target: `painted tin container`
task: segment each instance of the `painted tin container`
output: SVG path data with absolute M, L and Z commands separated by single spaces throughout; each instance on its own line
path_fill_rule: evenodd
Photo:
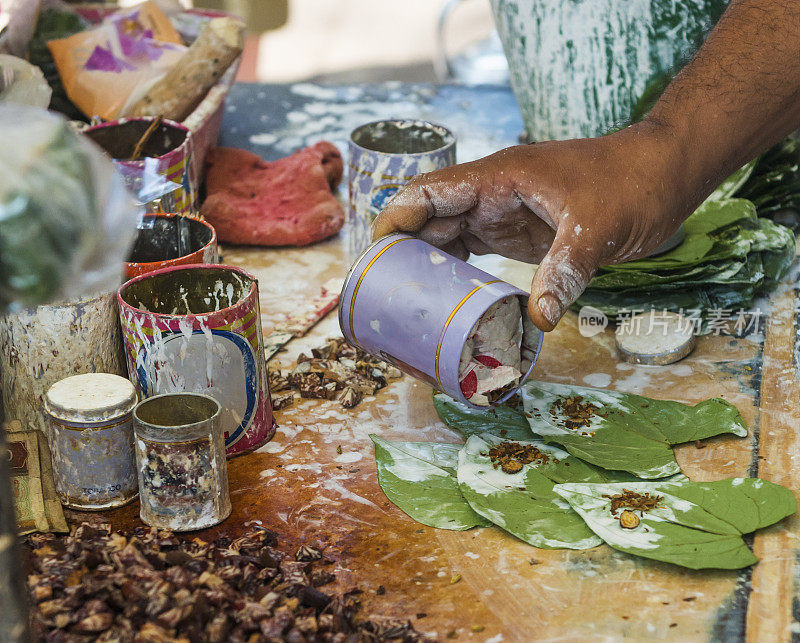
M 120 376 L 104 373 L 92 373 L 68 377 L 52 385 L 45 395 L 44 409 L 48 417 L 50 446 L 56 490 L 62 503 L 71 508 L 81 510 L 103 510 L 123 505 L 134 499 L 138 493 L 133 444 L 132 412 L 137 402 L 136 392 L 130 381 Z
M 656 97 L 660 83 L 664 84 L 693 56 L 709 29 L 728 5 L 725 0 L 694 0 L 688 3 L 669 0 L 571 0 L 567 3 L 548 0 L 491 0 L 496 26 L 509 63 L 511 83 L 531 141 L 599 136 L 628 121 L 643 116 L 647 100 L 641 100 L 649 92 Z
M 377 215 L 400 188 L 416 175 L 456 164 L 456 138 L 450 131 L 439 125 L 419 120 L 385 120 L 368 123 L 357 128 L 351 133 L 348 148 L 349 205 L 348 214 L 349 249 L 351 258 L 357 257 L 371 242 L 370 225 Z
M 101 372 L 127 376 L 115 292 L 80 300 L 41 306 L 26 309 L 0 317 L 0 373 L 5 421 L 18 420 L 25 426 L 36 428 L 47 434 L 48 421 L 43 409 L 44 395 L 53 384 L 72 375 L 94 372 Z
M 210 396 L 193 393 L 174 393 L 155 396 L 141 402 L 134 411 L 136 458 L 140 496 L 140 518 L 149 526 L 181 532 L 206 528 L 222 522 L 231 512 L 223 431 L 220 425 L 221 405 Z
M 486 409 L 469 402 L 462 393 L 459 381 L 459 366 L 463 347 L 480 318 L 492 304 L 510 295 L 519 295 L 522 305 L 523 337 L 521 351 L 524 375 L 521 382 L 528 377 L 541 349 L 543 334 L 535 328 L 526 315 L 527 293 L 414 237 L 403 234 L 391 234 L 372 244 L 353 265 L 345 281 L 339 304 L 339 322 L 346 341 L 390 362 L 405 372 L 443 391 L 455 399 L 473 408 Z M 515 393 L 517 388 L 500 397 L 495 403 L 503 402 Z
M 154 170 L 168 180 L 181 186 L 174 194 L 175 212 L 190 215 L 197 211 L 197 194 L 199 186 L 199 178 L 196 174 L 192 163 L 193 141 L 189 129 L 182 124 L 169 120 L 164 120 L 144 146 L 143 153 L 146 157 L 156 159 Z M 135 117 L 106 122 L 86 129 L 83 133 L 95 142 L 122 165 L 133 168 L 144 169 L 145 160 L 128 160 L 136 144 L 154 120 L 150 117 Z
M 169 213 L 145 217 L 125 266 L 126 275 L 128 279 L 169 266 L 195 264 L 214 264 L 219 262 L 217 238 L 215 230 L 211 224 L 206 221 L 191 217 Z
M 206 393 L 216 399 L 222 406 L 220 421 L 225 435 L 228 456 L 238 455 L 257 448 L 271 439 L 275 431 L 264 358 L 257 283 L 254 277 L 241 269 L 229 266 L 200 264 L 165 268 L 131 279 L 119 289 L 118 300 L 129 374 L 142 399 L 165 393 L 186 392 Z

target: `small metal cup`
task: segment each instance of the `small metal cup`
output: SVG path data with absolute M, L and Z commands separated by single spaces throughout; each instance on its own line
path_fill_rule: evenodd
M 401 187 L 416 175 L 447 167 L 456 163 L 456 137 L 445 127 L 421 120 L 383 120 L 365 124 L 352 131 L 349 142 L 349 204 L 347 220 L 348 246 L 351 261 L 359 256 L 371 242 L 371 224 L 377 215 Z
M 221 404 L 209 396 L 195 393 L 170 393 L 151 397 L 138 404 L 134 410 L 134 433 L 140 497 L 140 518 L 149 526 L 181 532 L 207 528 L 221 522 L 232 513 L 228 485 L 224 435 L 220 425 Z

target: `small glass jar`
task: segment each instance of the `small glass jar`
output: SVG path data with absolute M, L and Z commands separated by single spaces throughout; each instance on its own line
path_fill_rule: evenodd
M 132 411 L 137 401 L 136 389 L 126 378 L 106 373 L 91 373 L 68 377 L 53 384 L 44 396 L 44 410 L 47 415 L 49 438 L 56 490 L 63 505 L 77 510 L 102 510 L 120 506 L 132 501 L 138 494 L 133 443 Z
M 135 446 L 140 495 L 140 518 L 149 526 L 180 532 L 206 528 L 222 522 L 231 512 L 228 484 L 224 434 L 220 423 L 221 405 L 210 396 L 194 393 L 169 393 L 148 398 L 137 405 L 134 411 Z

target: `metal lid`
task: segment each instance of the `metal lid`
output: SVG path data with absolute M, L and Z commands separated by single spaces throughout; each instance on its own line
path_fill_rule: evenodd
M 680 314 L 666 311 L 660 312 L 652 311 L 633 315 L 616 329 L 615 336 L 616 346 L 621 357 L 626 362 L 649 365 L 665 365 L 673 363 L 689 355 L 695 345 L 694 326 L 690 319 Z
M 73 422 L 95 422 L 111 420 L 130 413 L 138 401 L 134 385 L 123 377 L 106 373 L 91 373 L 67 377 L 52 385 L 45 395 L 44 406 L 46 412 L 55 418 Z

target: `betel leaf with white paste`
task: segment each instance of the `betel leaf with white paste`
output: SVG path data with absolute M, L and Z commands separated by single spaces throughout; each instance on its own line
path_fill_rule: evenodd
M 744 436 L 748 431 L 737 409 L 721 399 L 710 399 L 693 407 L 679 402 L 655 400 L 636 395 L 586 387 L 540 382 L 526 382 L 521 391 L 525 413 L 533 432 L 547 441 L 561 445 L 572 454 L 602 468 L 627 471 L 642 478 L 653 479 L 675 474 L 680 471 L 670 445 L 728 433 Z M 577 423 L 568 408 L 576 406 L 591 410 Z
M 533 466 L 525 464 L 519 472 L 511 474 L 495 468 L 488 454 L 491 442 L 503 442 L 487 435 L 487 440 L 472 435 L 459 453 L 457 476 L 461 492 L 466 500 L 475 511 L 506 531 L 534 546 L 544 548 L 558 548 L 587 549 L 601 544 L 601 539 L 594 535 L 579 516 L 553 490 L 554 482 Z M 538 441 L 536 447 L 558 458 L 567 457 L 568 453 Z
M 586 522 L 593 532 L 614 548 L 631 554 L 695 569 L 713 568 L 737 569 L 756 563 L 757 559 L 745 544 L 742 535 L 774 523 L 796 512 L 796 501 L 792 492 L 782 486 L 758 479 L 737 478 L 713 482 L 641 482 L 610 484 L 594 484 L 576 483 L 556 485 L 553 491 L 566 500 Z M 656 507 L 646 510 L 629 509 L 637 518 L 635 527 L 626 529 L 621 525 L 620 516 L 628 505 L 624 503 L 612 512 L 612 499 L 631 492 L 657 498 Z
M 560 397 L 579 396 L 584 400 L 602 408 L 602 417 L 631 428 L 644 435 L 660 438 L 672 445 L 693 441 L 728 433 L 743 437 L 747 435 L 747 428 L 739 411 L 735 406 L 719 398 L 711 398 L 693 406 L 675 401 L 654 399 L 634 394 L 596 388 L 541 382 L 529 382 L 526 387 L 530 403 L 540 407 L 540 402 L 533 402 L 534 398 L 547 402 Z M 554 419 L 549 412 L 542 417 L 549 422 Z
M 422 442 L 389 442 L 375 435 L 369 435 L 373 441 L 379 482 L 388 499 L 409 516 L 418 522 L 432 527 L 455 530 L 463 530 L 478 526 L 487 526 L 491 523 L 473 511 L 461 494 L 456 477 L 458 462 L 458 453 L 463 445 Z
M 460 433 L 465 439 L 472 435 L 490 434 L 514 440 L 529 440 L 534 437 L 524 413 L 520 410 L 508 404 L 498 405 L 486 410 L 473 409 L 444 394 L 438 393 L 433 395 L 434 406 L 441 420 L 446 424 Z

